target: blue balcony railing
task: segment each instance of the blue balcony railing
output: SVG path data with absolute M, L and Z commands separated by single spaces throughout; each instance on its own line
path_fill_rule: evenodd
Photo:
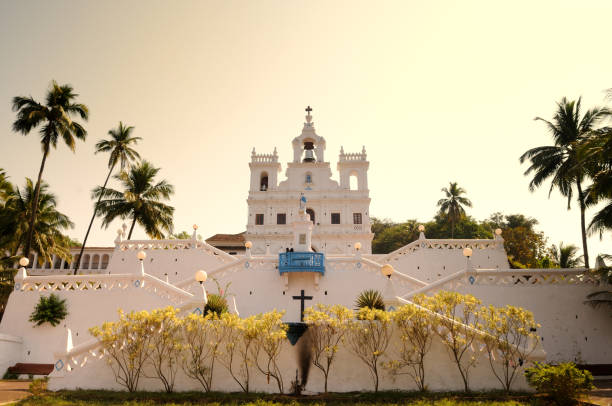
M 325 270 L 325 265 L 324 267 L 325 258 L 323 253 L 307 252 L 288 252 L 279 254 L 279 271 L 281 275 L 286 272 L 317 272 L 324 276 Z

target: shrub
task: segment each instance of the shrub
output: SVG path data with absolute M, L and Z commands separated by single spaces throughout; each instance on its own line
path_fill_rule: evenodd
M 29 386 L 29 390 L 34 396 L 38 396 L 42 394 L 47 391 L 48 376 L 40 379 L 35 379 L 31 382 Z
M 554 400 L 558 405 L 570 405 L 576 403 L 576 397 L 593 389 L 593 377 L 589 371 L 578 369 L 574 363 L 569 362 L 555 365 L 536 363 L 535 366 L 530 368 L 525 371 L 526 378 L 529 385 L 536 389 L 537 392 L 546 394 Z
M 215 294 L 208 294 L 208 301 L 204 309 L 204 315 L 207 315 L 209 312 L 217 316 L 219 316 L 224 313 L 228 313 L 228 306 L 227 302 L 225 298 L 219 295 Z
M 364 308 L 376 309 L 381 310 L 385 310 L 385 306 L 383 301 L 382 294 L 378 291 L 370 289 L 364 291 L 360 293 L 356 300 L 355 304 L 358 310 Z
M 34 310 L 30 316 L 29 321 L 35 323 L 36 326 L 39 326 L 46 322 L 50 323 L 54 327 L 58 325 L 61 321 L 65 319 L 68 314 L 65 299 L 60 299 L 56 294 L 51 294 L 49 297 L 41 296 L 39 301 Z

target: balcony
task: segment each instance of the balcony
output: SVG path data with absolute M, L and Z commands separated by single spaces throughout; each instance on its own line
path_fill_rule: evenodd
M 323 253 L 307 252 L 287 252 L 279 254 L 279 264 L 278 268 L 281 275 L 287 272 L 317 272 L 324 276 L 325 270 L 325 265 L 324 267 L 325 258 Z

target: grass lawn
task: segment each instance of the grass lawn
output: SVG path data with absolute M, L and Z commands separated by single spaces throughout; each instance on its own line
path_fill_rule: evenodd
M 533 394 L 523 393 L 515 393 L 508 396 L 499 392 L 473 393 L 469 394 L 459 393 L 436 393 L 398 392 L 362 393 L 334 393 L 326 395 L 304 396 L 276 395 L 272 394 L 216 393 L 186 392 L 169 394 L 158 392 L 140 392 L 134 393 L 107 391 L 95 391 L 81 390 L 52 392 L 36 397 L 31 397 L 18 403 L 19 406 L 33 405 L 53 405 L 57 406 L 70 405 L 128 405 L 132 406 L 165 404 L 184 405 L 204 404 L 212 406 L 220 405 L 255 406 L 336 406 L 350 405 L 354 406 L 377 405 L 383 406 L 406 405 L 470 406 L 475 405 L 510 406 L 529 405 L 536 404 Z

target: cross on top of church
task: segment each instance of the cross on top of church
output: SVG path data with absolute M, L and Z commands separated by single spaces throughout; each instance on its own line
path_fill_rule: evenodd
M 309 116 L 310 114 L 312 110 L 313 109 L 309 106 L 306 106 L 308 107 L 304 110 L 306 111 Z

